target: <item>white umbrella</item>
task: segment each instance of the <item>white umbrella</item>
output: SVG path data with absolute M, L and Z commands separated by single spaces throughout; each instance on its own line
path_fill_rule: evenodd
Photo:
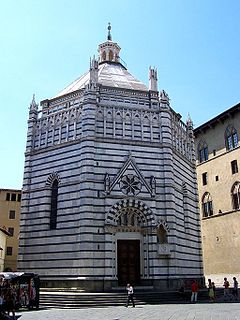
M 14 278 L 19 277 L 25 273 L 22 272 L 0 272 L 0 277 L 2 277 L 7 280 L 10 280 Z

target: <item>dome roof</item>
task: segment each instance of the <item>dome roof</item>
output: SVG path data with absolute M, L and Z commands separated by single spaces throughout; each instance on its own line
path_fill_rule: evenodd
M 147 87 L 128 72 L 126 68 L 120 63 L 112 62 L 105 62 L 99 64 L 98 75 L 98 83 L 104 86 L 114 87 L 126 89 L 145 91 L 148 91 Z M 90 72 L 88 72 L 78 78 L 65 88 L 58 93 L 55 97 L 58 97 L 75 91 L 83 88 L 89 83 L 90 77 Z
M 98 46 L 98 50 L 99 56 L 97 61 L 94 56 L 93 60 L 90 60 L 90 70 L 86 73 L 74 81 L 64 89 L 59 92 L 54 98 L 62 96 L 84 88 L 90 81 L 90 80 L 101 85 L 110 87 L 142 91 L 148 91 L 148 88 L 141 82 L 128 72 L 122 63 L 122 61 L 119 55 L 121 49 L 117 43 L 112 41 L 111 30 L 111 26 L 109 22 L 108 27 L 108 32 L 107 41 L 102 43 Z

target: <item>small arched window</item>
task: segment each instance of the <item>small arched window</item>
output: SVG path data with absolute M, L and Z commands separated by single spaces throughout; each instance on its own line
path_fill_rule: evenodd
M 208 160 L 208 147 L 206 143 L 207 142 L 200 142 L 198 145 L 198 154 L 199 162 L 201 163 Z
M 232 191 L 232 199 L 233 209 L 235 210 L 240 209 L 240 182 L 236 182 L 233 186 Z
M 225 136 L 226 148 L 227 150 L 231 150 L 237 147 L 238 145 L 238 137 L 237 130 L 232 126 L 228 126 L 225 132 Z
M 52 184 L 51 193 L 51 202 L 50 219 L 50 229 L 56 229 L 57 225 L 57 218 L 58 200 L 58 181 L 55 179 Z
M 202 199 L 202 205 L 203 217 L 208 217 L 213 215 L 213 210 L 212 199 L 209 193 L 205 193 Z
M 113 53 L 111 49 L 109 52 L 109 60 L 112 61 L 113 61 Z
M 106 59 L 106 52 L 104 51 L 102 55 L 102 61 L 105 61 Z
M 159 245 L 160 244 L 168 243 L 167 238 L 167 233 L 163 226 L 161 225 L 160 225 L 157 230 L 157 236 Z

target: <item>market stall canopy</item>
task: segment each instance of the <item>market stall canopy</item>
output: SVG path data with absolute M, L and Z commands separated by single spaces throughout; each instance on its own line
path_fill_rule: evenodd
M 0 277 L 3 277 L 4 279 L 9 280 L 22 276 L 24 273 L 22 272 L 0 272 Z

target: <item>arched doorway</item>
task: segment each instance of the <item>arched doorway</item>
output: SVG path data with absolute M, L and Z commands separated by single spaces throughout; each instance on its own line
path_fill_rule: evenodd
M 115 204 L 110 210 L 107 217 L 106 224 L 111 231 L 112 235 L 112 240 L 115 245 L 115 272 L 119 286 L 124 286 L 128 283 L 135 285 L 141 284 L 141 279 L 146 278 L 148 271 L 148 237 L 153 231 L 152 227 L 156 226 L 151 210 L 142 202 L 134 199 L 125 199 Z

